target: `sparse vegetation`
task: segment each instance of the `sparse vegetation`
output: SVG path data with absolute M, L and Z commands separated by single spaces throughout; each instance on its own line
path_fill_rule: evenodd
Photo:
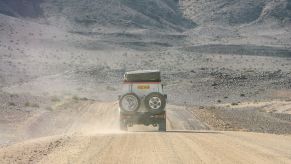
M 79 97 L 75 95 L 75 96 L 72 97 L 72 99 L 76 101 L 80 100 L 80 98 Z
M 52 102 L 59 102 L 60 100 L 57 96 L 53 96 L 51 99 Z
M 238 102 L 234 102 L 230 104 L 233 106 L 236 106 L 240 104 Z
M 35 103 L 32 103 L 30 107 L 37 108 L 41 107 L 38 105 L 40 104 Z
M 25 105 L 25 107 L 30 107 L 31 104 L 28 102 L 26 102 Z
M 49 106 L 45 108 L 46 110 L 53 111 L 53 108 Z
M 83 97 L 78 100 L 85 101 L 90 100 L 86 97 Z
M 39 108 L 40 107 L 39 104 L 35 103 L 26 102 L 25 104 L 25 108 L 26 107 Z
M 107 86 L 106 89 L 110 91 L 116 91 L 116 88 L 115 88 L 111 86 Z
M 13 102 L 8 102 L 8 105 L 11 106 L 15 106 L 17 105 Z

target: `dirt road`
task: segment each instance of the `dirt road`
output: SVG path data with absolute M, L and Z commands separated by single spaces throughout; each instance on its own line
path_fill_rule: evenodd
M 133 127 L 130 132 L 122 132 L 118 130 L 118 113 L 116 110 L 116 104 L 110 103 L 87 103 L 78 109 L 79 114 L 65 131 L 60 135 L 39 138 L 0 148 L 0 163 L 291 163 L 291 135 L 278 135 L 240 132 L 221 132 L 206 130 L 208 127 L 191 116 L 187 111 L 182 108 L 173 106 L 169 106 L 167 132 L 163 133 L 153 131 L 153 128 Z M 189 126 L 195 122 L 196 126 Z M 134 131 L 138 128 L 138 132 Z

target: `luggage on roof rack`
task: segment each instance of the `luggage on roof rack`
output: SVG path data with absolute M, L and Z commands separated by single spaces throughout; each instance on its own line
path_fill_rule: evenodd
M 124 76 L 124 81 L 127 82 L 161 82 L 161 74 L 159 70 L 144 70 L 142 71 L 136 71 L 126 72 Z

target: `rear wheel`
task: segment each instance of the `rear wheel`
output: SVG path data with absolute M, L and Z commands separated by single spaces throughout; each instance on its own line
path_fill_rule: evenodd
M 161 121 L 160 119 L 159 126 L 159 131 L 166 131 L 166 119 L 162 119 Z

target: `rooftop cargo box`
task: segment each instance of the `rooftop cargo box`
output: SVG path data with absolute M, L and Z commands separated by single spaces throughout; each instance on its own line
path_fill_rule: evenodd
M 161 74 L 159 70 L 142 70 L 140 71 L 136 71 L 126 72 L 124 76 L 124 81 L 127 82 L 161 82 Z

